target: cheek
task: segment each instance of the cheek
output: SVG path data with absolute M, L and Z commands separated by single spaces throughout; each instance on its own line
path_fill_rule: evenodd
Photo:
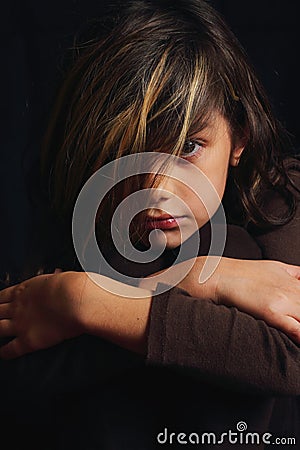
M 209 181 L 208 186 L 206 183 L 202 186 L 199 187 L 199 196 L 189 189 L 185 194 L 185 198 L 183 199 L 189 207 L 198 221 L 202 221 L 200 222 L 203 223 L 203 221 L 208 221 L 211 216 L 216 212 L 222 201 L 225 189 L 227 177 L 227 170 L 220 170 L 212 173 L 205 173 L 205 174 Z
M 220 200 L 221 202 L 224 194 L 227 178 L 226 172 L 219 175 L 221 176 L 216 177 L 213 179 L 211 181 L 213 185 L 215 190 L 217 193 Z
M 210 195 L 209 201 L 201 195 L 199 196 L 190 192 L 188 196 L 184 200 L 187 206 L 190 210 L 196 221 L 199 227 L 199 228 L 209 221 L 218 208 L 220 204 L 215 195 L 213 199 Z
M 229 163 L 230 147 L 219 149 L 217 153 L 212 155 L 210 161 L 207 161 L 207 166 L 201 170 L 207 177 L 217 193 L 221 201 L 223 197 L 227 180 Z M 224 155 L 221 158 L 220 155 Z

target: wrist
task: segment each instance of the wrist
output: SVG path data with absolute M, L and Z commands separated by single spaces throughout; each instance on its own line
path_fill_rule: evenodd
M 87 275 L 83 272 L 68 271 L 53 274 L 52 276 L 54 281 L 53 287 L 54 287 L 53 295 L 61 299 L 61 312 L 65 309 L 65 314 L 75 330 L 77 335 L 85 333 L 85 326 L 83 320 L 84 314 L 84 308 L 81 301 L 82 295 L 87 279 Z
M 218 273 L 214 270 L 216 261 L 214 256 L 202 256 L 201 257 L 197 257 L 193 266 L 186 276 L 177 286 L 187 291 L 191 296 L 198 297 L 204 300 L 211 300 L 217 302 L 218 293 L 217 289 L 218 285 Z M 212 267 L 211 268 L 211 274 L 208 279 L 204 282 L 200 282 L 200 276 L 204 266 L 206 262 L 208 268 Z
M 235 280 L 237 279 L 241 280 L 244 274 L 245 267 L 240 267 L 240 260 L 231 258 L 222 257 L 219 268 L 217 271 L 215 281 L 215 291 L 216 303 L 221 304 L 227 306 L 235 306 L 236 290 Z M 242 293 L 238 293 L 239 296 Z M 242 272 L 239 271 L 242 269 Z

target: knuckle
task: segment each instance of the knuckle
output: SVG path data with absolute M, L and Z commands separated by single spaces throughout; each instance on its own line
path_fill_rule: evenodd
M 18 296 L 24 292 L 24 291 L 27 287 L 26 283 L 24 282 L 21 283 L 15 286 L 13 290 L 13 294 L 14 296 Z
M 269 305 L 265 305 L 263 309 L 263 315 L 269 318 L 273 318 L 279 315 L 279 312 L 278 307 L 273 304 L 267 304 Z
M 272 299 L 265 304 L 264 307 L 264 312 L 269 316 L 274 316 L 282 314 L 287 307 L 289 298 L 285 291 L 279 290 L 275 290 L 272 296 Z

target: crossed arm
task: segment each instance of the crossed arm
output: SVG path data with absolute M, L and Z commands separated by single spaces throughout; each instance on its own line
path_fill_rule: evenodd
M 0 354 L 2 358 L 11 358 L 58 344 L 70 338 L 85 334 L 97 336 L 133 352 L 146 356 L 146 363 L 150 365 L 171 366 L 192 370 L 202 379 L 214 377 L 217 382 L 229 385 L 237 383 L 241 386 L 249 386 L 258 391 L 300 395 L 300 350 L 297 344 L 300 340 L 300 288 L 300 272 L 298 267 L 274 262 L 258 261 L 235 261 L 236 267 L 240 264 L 245 275 L 242 280 L 236 270 L 236 282 L 249 287 L 248 298 L 244 289 L 244 300 L 250 299 L 253 291 L 253 310 L 259 291 L 267 298 L 267 291 L 273 300 L 278 292 L 277 302 L 279 306 L 273 310 L 273 317 L 268 308 L 264 310 L 258 305 L 257 314 L 261 310 L 276 321 L 284 320 L 293 316 L 290 332 L 295 342 L 291 341 L 285 334 L 270 326 L 264 320 L 258 320 L 232 306 L 217 305 L 218 298 L 210 300 L 215 284 L 200 297 L 190 296 L 187 291 L 177 287 L 156 296 L 150 291 L 138 288 L 142 298 L 127 298 L 113 294 L 97 285 L 84 273 L 68 272 L 51 275 L 42 275 L 26 281 L 20 285 L 9 288 L 0 293 L 1 307 L 1 335 L 17 336 L 2 348 Z M 257 274 L 254 266 L 262 276 L 256 290 L 251 286 Z M 229 284 L 235 293 L 233 280 L 232 276 Z M 280 287 L 286 284 L 286 291 Z M 185 279 L 186 287 L 190 281 Z M 265 278 L 268 282 L 260 283 Z

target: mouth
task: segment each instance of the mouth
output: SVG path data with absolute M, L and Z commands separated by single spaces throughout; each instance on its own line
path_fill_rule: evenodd
M 147 217 L 146 222 L 146 226 L 147 230 L 159 229 L 164 230 L 178 228 L 182 222 L 186 219 L 186 216 L 172 216 L 168 214 L 164 214 L 156 217 Z

